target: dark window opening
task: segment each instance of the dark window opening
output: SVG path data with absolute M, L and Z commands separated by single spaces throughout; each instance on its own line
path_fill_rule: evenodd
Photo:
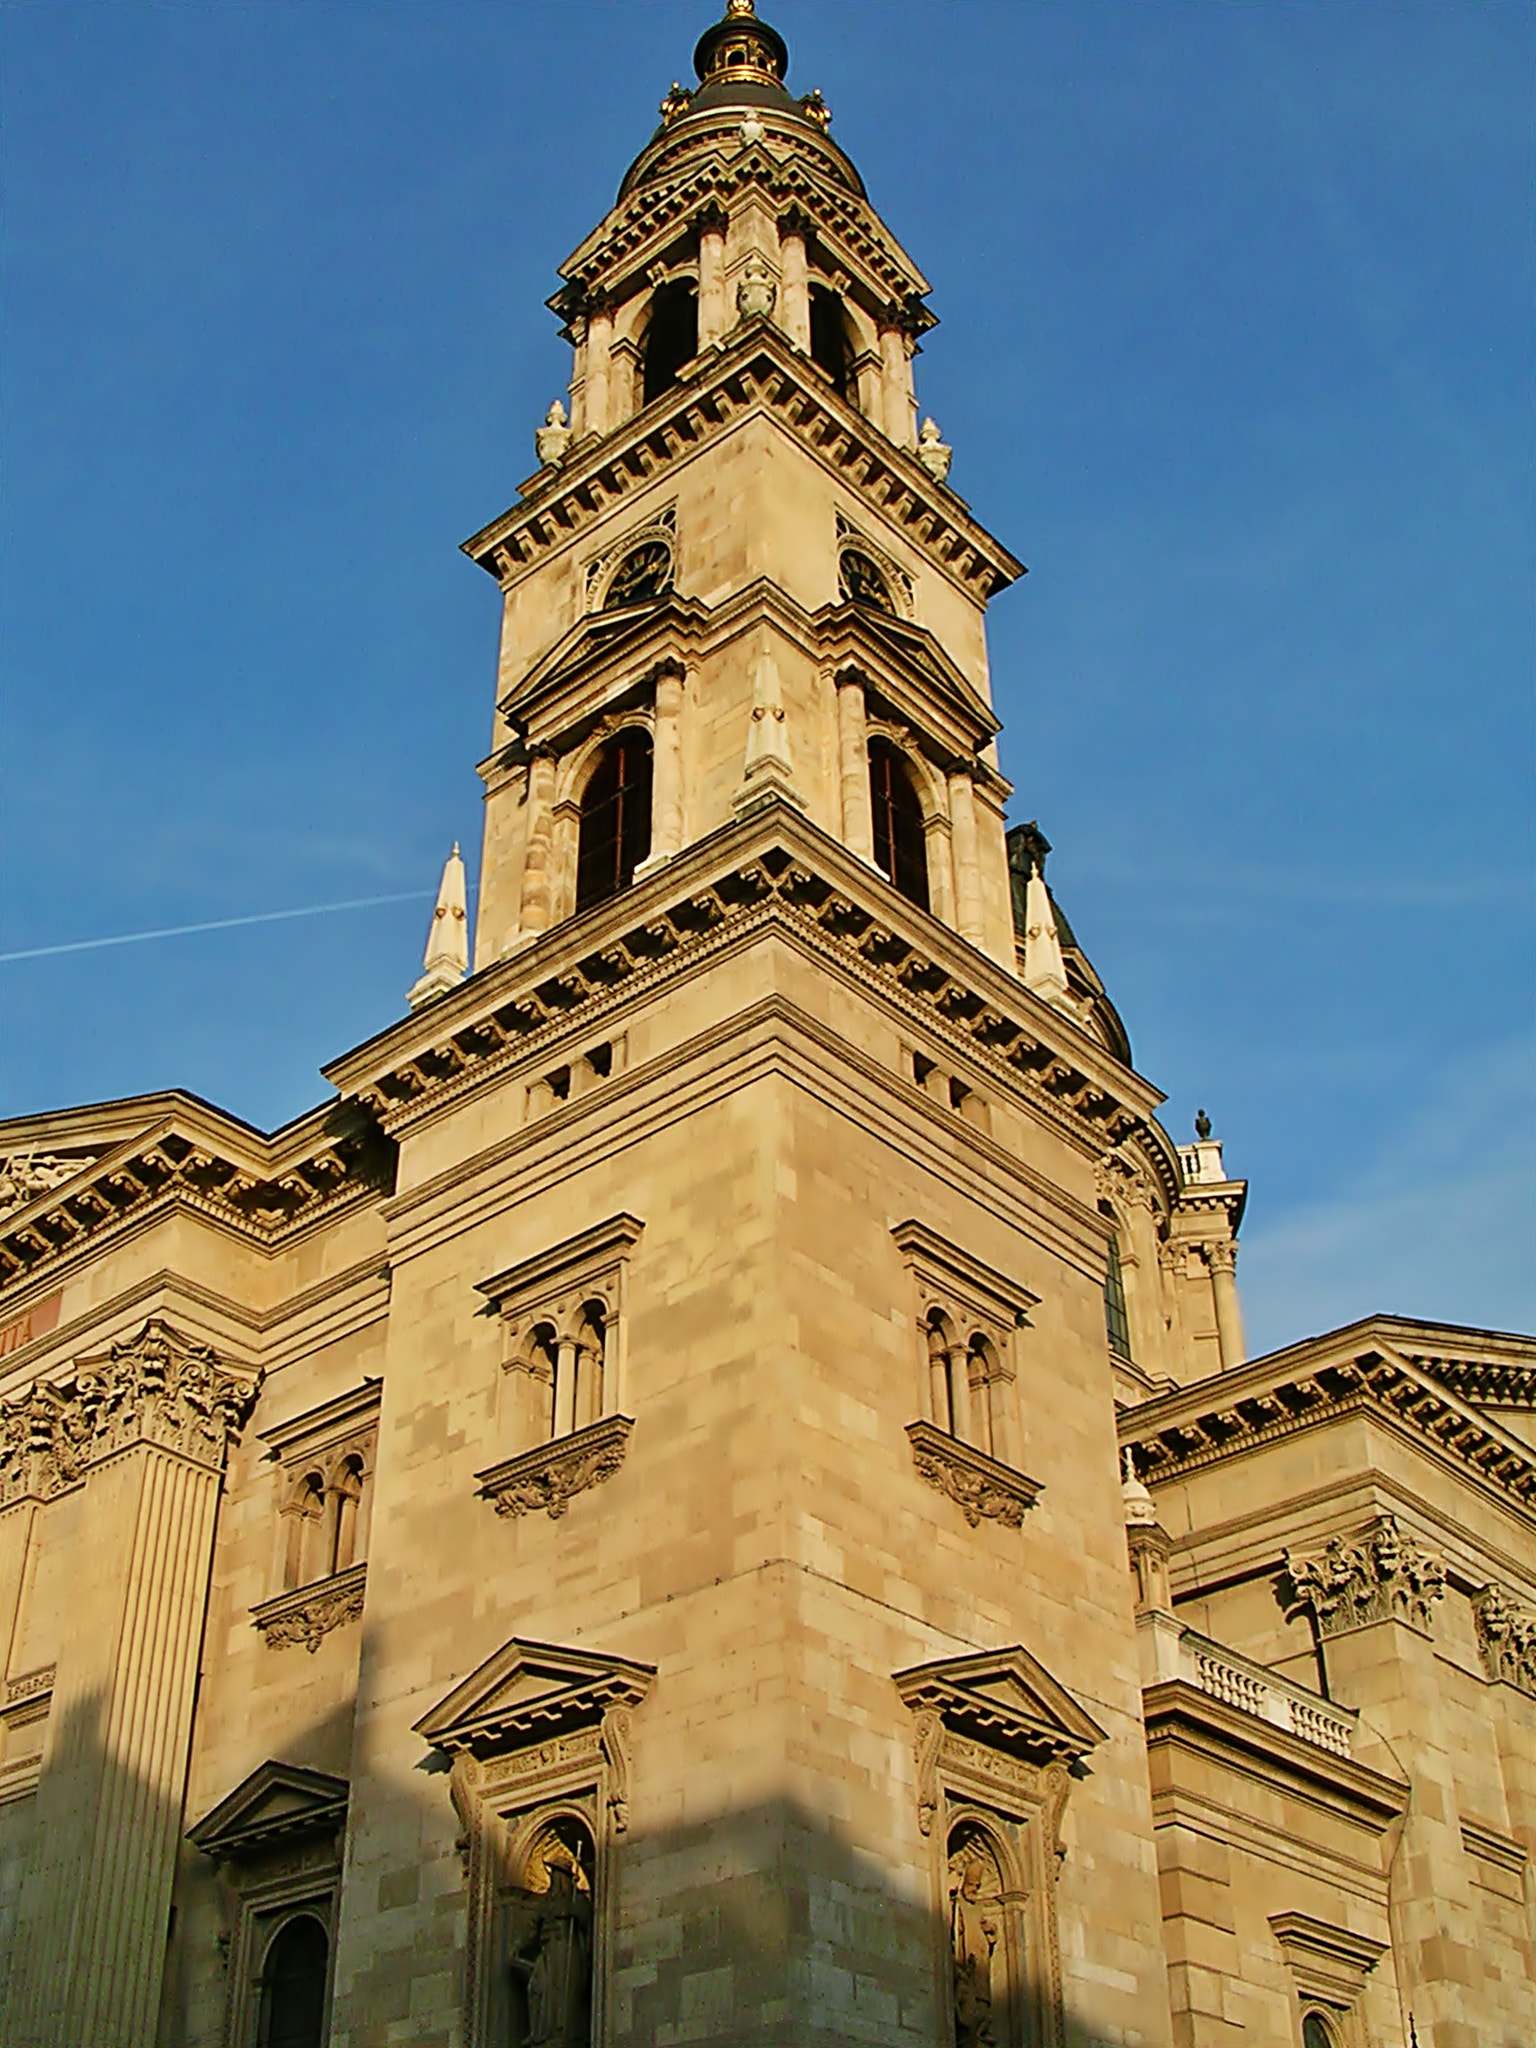
M 676 383 L 680 369 L 698 353 L 697 298 L 692 284 L 680 281 L 659 286 L 653 296 L 645 346 L 643 401 L 647 405 Z
M 306 1915 L 291 1919 L 279 1932 L 270 1949 L 262 1978 L 259 2039 L 260 2048 L 322 2048 L 329 1937 L 318 1921 Z
M 926 838 L 921 803 L 906 763 L 895 748 L 879 739 L 870 742 L 869 753 L 875 863 L 902 894 L 925 910 L 930 906 L 926 856 Z
M 834 293 L 821 286 L 813 285 L 810 290 L 810 326 L 812 359 L 830 379 L 839 396 L 848 399 L 850 379 L 850 354 L 844 310 L 841 299 Z
M 894 616 L 895 610 L 887 580 L 871 556 L 859 549 L 847 548 L 842 551 L 839 560 L 840 595 L 846 600 Z
M 1303 2048 L 1335 2048 L 1332 2033 L 1320 2015 L 1315 2012 L 1310 2012 L 1305 2015 L 1303 2025 Z
M 1112 1237 L 1109 1244 L 1104 1291 L 1104 1309 L 1107 1339 L 1111 1351 L 1122 1358 L 1132 1358 L 1127 1308 L 1122 1269 L 1117 1239 Z
M 631 885 L 635 870 L 650 851 L 653 750 L 649 734 L 631 727 L 618 735 L 603 750 L 589 778 L 582 800 L 577 870 L 576 908 L 578 912 L 609 898 Z

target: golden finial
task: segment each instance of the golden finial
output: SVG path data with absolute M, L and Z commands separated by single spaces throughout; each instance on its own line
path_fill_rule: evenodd
M 755 17 L 755 0 L 728 0 L 727 9 L 727 18 Z

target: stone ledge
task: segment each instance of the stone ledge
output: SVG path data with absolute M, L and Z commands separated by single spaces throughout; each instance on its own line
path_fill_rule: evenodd
M 340 1573 L 284 1593 L 250 1609 L 253 1623 L 262 1633 L 269 1647 L 276 1648 L 301 1645 L 313 1654 L 325 1635 L 336 1627 L 360 1618 L 364 1608 L 367 1565 L 361 1562 Z
M 518 1516 L 542 1510 L 558 1520 L 574 1496 L 611 1478 L 623 1464 L 634 1419 L 617 1413 L 475 1474 L 480 1498 L 491 1500 L 500 1516 Z
M 1041 1484 L 922 1419 L 905 1426 L 918 1476 L 959 1504 L 970 1526 L 977 1527 L 982 1519 L 995 1519 L 1007 1527 L 1018 1528 L 1041 1490 Z

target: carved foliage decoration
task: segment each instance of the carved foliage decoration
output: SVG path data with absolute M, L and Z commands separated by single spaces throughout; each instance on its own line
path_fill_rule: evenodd
M 544 1510 L 553 1520 L 563 1516 L 572 1497 L 611 1478 L 622 1466 L 634 1421 L 626 1416 L 614 1415 L 477 1473 L 480 1497 L 493 1501 L 498 1515 L 516 1517 Z
M 1286 1550 L 1284 1561 L 1296 1603 L 1311 1608 L 1319 1634 L 1324 1637 L 1386 1619 L 1401 1620 L 1428 1634 L 1434 1604 L 1444 1596 L 1444 1565 L 1400 1532 L 1395 1516 L 1385 1514 L 1353 1544 L 1340 1537 L 1331 1538 L 1321 1554 L 1307 1558 Z
M 955 2048 L 1019 2048 L 1062 2041 L 1063 2015 L 1055 1888 L 1063 1852 L 1061 1827 L 1073 1774 L 1104 1732 L 1029 1653 L 1018 1647 L 922 1665 L 894 1674 L 896 1687 L 913 1716 L 915 1781 L 919 1830 L 929 1840 L 937 1922 L 944 1932 L 935 1965 L 946 1988 Z
M 1536 1698 L 1536 1610 L 1518 1605 L 1496 1584 L 1488 1584 L 1474 1597 L 1472 1605 L 1479 1650 L 1489 1680 L 1506 1682 Z
M 310 1585 L 280 1595 L 251 1610 L 253 1623 L 261 1632 L 270 1648 L 300 1646 L 314 1654 L 326 1634 L 340 1626 L 360 1619 L 364 1611 L 367 1564 L 362 1563 Z
M 222 1471 L 227 1451 L 253 1407 L 261 1375 L 225 1364 L 210 1347 L 189 1340 L 160 1318 L 151 1318 L 133 1338 L 112 1346 L 104 1356 L 77 1362 L 59 1383 L 36 1383 L 17 1400 L 0 1406 L 0 1506 L 23 1497 L 45 1498 L 79 1481 L 90 1465 L 141 1442 L 155 1444 L 215 1471 Z
M 515 2043 L 587 2043 L 593 2015 L 602 2012 L 613 1937 L 614 1890 L 608 1870 L 613 1844 L 629 1827 L 633 1714 L 649 1688 L 655 1668 L 598 1653 L 513 1638 L 417 1724 L 419 1734 L 452 1757 L 449 1791 L 459 1823 L 468 1897 L 465 2040 L 468 2048 Z
M 973 1529 L 984 1519 L 996 1520 L 1006 1527 L 1018 1528 L 1041 1490 L 1038 1483 L 927 1422 L 919 1419 L 906 1427 L 918 1476 L 957 1503 Z

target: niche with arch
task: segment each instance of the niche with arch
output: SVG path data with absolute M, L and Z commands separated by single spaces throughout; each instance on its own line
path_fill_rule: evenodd
M 903 896 L 925 910 L 930 909 L 930 899 L 924 807 L 913 772 L 904 754 L 891 742 L 877 735 L 868 744 L 874 862 Z
M 575 901 L 577 913 L 615 896 L 632 884 L 636 870 L 650 852 L 652 816 L 653 744 L 650 733 L 640 726 L 626 726 L 604 744 L 590 767 L 580 796 Z
M 574 1802 L 537 1811 L 531 1818 L 505 1827 L 505 1851 L 497 1877 L 492 1930 L 490 2039 L 506 2048 L 539 2048 L 556 2042 L 563 2048 L 589 2048 L 593 2040 L 593 1992 L 596 1897 L 596 1848 L 587 1806 Z

